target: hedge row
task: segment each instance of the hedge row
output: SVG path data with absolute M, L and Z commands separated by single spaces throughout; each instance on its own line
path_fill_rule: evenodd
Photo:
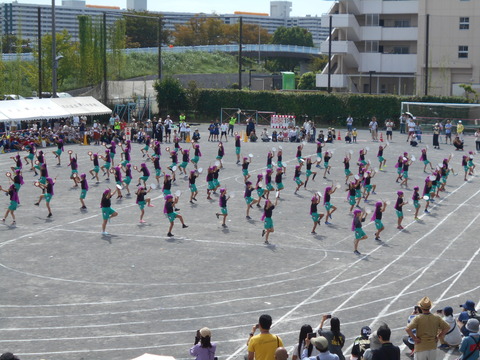
M 389 95 L 339 94 L 330 94 L 323 92 L 286 92 L 234 90 L 199 89 L 199 94 L 196 111 L 198 116 L 213 119 L 219 117 L 221 108 L 235 108 L 264 111 L 272 111 L 278 114 L 294 114 L 298 116 L 307 115 L 317 123 L 332 126 L 344 125 L 346 117 L 350 114 L 355 118 L 357 126 L 366 126 L 372 116 L 376 116 L 378 120 L 382 122 L 387 118 L 398 119 L 402 101 L 434 102 L 443 103 L 463 103 L 468 102 L 463 98 L 441 97 L 402 97 Z

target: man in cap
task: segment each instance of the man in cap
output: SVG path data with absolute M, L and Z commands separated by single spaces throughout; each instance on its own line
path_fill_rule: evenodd
M 276 349 L 284 346 L 281 338 L 270 333 L 270 328 L 272 324 L 272 320 L 271 316 L 267 314 L 262 314 L 259 318 L 258 324 L 254 325 L 247 342 L 248 348 L 248 360 L 274 360 Z M 256 329 L 260 329 L 260 334 L 254 336 Z
M 332 354 L 328 349 L 328 339 L 323 336 L 317 336 L 319 337 L 314 337 L 310 339 L 305 339 L 305 346 L 302 355 L 302 359 L 316 360 L 339 360 L 338 354 Z M 321 353 L 317 356 L 308 357 L 308 348 L 310 345 L 310 343 Z
M 470 333 L 469 335 L 464 337 L 461 344 L 459 349 L 462 354 L 462 359 L 476 360 L 479 358 L 480 344 L 479 321 L 473 318 L 468 320 L 467 324 L 465 326 Z
M 433 315 L 430 311 L 432 304 L 431 300 L 427 297 L 423 297 L 418 304 L 422 311 L 422 314 L 417 315 L 407 326 L 406 331 L 415 343 L 415 349 L 414 360 L 435 360 L 436 358 L 438 337 L 443 338 L 450 328 L 448 324 L 441 317 Z M 413 332 L 414 328 L 417 332 Z
M 370 348 L 370 343 L 369 336 L 371 335 L 371 331 L 370 327 L 366 326 L 365 326 L 361 328 L 361 332 L 359 337 L 355 338 L 352 349 L 351 354 L 357 358 L 358 359 L 363 359 L 363 356 L 366 350 Z
M 461 120 L 459 120 L 457 124 L 457 134 L 462 141 L 463 141 L 463 135 L 465 127 L 464 126 Z
M 391 331 L 388 325 L 384 324 L 379 327 L 377 331 L 377 335 L 382 345 L 381 348 L 374 351 L 373 352 L 372 360 L 400 360 L 400 350 L 398 346 L 393 345 L 390 341 Z

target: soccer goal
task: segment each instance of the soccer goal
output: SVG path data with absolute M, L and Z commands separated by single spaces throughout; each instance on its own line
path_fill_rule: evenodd
M 247 119 L 251 118 L 255 119 L 255 123 L 259 125 L 270 125 L 270 117 L 276 114 L 275 112 L 252 110 L 248 110 L 236 108 L 221 108 L 221 112 L 220 121 L 222 122 L 226 121 L 227 123 L 231 117 L 235 117 L 237 120 L 237 124 L 245 124 Z
M 401 102 L 401 113 L 409 113 L 413 115 L 416 121 L 427 128 L 437 123 L 445 124 L 448 119 L 454 124 L 458 124 L 458 121 L 462 121 L 466 129 L 477 129 L 480 125 L 480 104 L 450 103 L 439 103 L 417 102 Z

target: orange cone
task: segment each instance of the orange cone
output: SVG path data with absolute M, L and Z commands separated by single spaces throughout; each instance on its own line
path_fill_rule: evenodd
M 381 131 L 380 133 L 380 142 L 384 142 L 383 138 L 383 134 Z
M 338 131 L 338 135 L 337 140 L 341 140 L 341 136 L 340 131 Z
M 241 132 L 243 133 L 243 142 L 247 143 L 248 141 L 248 137 L 245 131 L 245 133 Z
M 88 145 L 87 135 L 85 134 L 84 133 L 83 145 L 86 146 Z

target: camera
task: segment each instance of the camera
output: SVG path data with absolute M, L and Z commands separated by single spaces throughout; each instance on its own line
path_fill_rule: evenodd
M 331 319 L 332 315 L 331 317 L 331 314 L 330 314 L 326 315 L 326 317 L 327 319 Z
M 309 333 L 307 334 L 307 338 L 310 339 L 316 337 L 316 332 L 312 332 L 314 333 Z

